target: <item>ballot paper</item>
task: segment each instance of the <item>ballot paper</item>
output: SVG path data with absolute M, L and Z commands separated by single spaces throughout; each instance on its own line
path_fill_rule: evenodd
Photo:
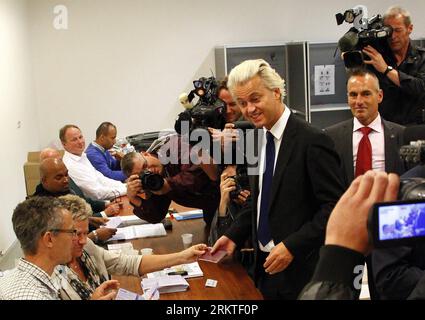
M 130 226 L 122 228 L 118 228 L 116 234 L 111 238 L 107 241 L 122 240 L 128 240 L 138 238 L 154 237 L 161 236 L 166 236 L 167 234 L 163 224 L 161 222 L 156 224 L 150 224 L 138 225 Z
M 170 275 L 170 273 L 175 273 L 184 272 L 188 274 L 182 275 L 182 277 L 186 279 L 188 278 L 201 277 L 203 276 L 203 272 L 200 267 L 198 262 L 194 262 L 192 263 L 178 265 L 158 271 L 149 273 L 147 275 L 148 278 L 156 278 L 168 275 Z
M 197 210 L 193 210 L 184 212 L 174 213 L 172 214 L 173 216 L 177 221 L 184 220 L 200 218 L 204 217 L 203 216 L 203 210 L 201 209 L 195 209 Z
M 122 221 L 121 217 L 117 216 L 116 217 L 112 217 L 108 218 L 109 220 L 104 227 L 109 228 L 116 228 L 120 225 Z
M 127 289 L 120 288 L 115 299 L 116 300 L 145 300 L 145 299 L 142 295 L 138 295 L 138 294 L 131 291 L 125 290 Z
M 173 275 L 169 276 L 167 275 L 162 277 L 150 278 L 146 278 L 142 279 L 141 284 L 143 291 L 149 290 L 155 287 L 157 287 L 160 294 L 165 293 L 169 293 L 186 291 L 189 286 L 189 284 L 182 276 L 178 275 Z

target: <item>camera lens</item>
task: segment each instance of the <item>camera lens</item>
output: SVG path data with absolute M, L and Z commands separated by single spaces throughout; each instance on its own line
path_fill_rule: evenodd
M 161 175 L 157 174 L 154 173 L 148 170 L 146 170 L 140 175 L 140 179 L 142 183 L 143 189 L 152 191 L 156 191 L 160 190 L 163 186 L 164 184 L 164 180 Z

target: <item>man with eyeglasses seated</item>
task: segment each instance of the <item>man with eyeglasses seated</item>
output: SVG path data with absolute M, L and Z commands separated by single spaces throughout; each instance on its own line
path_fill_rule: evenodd
M 109 251 L 95 245 L 91 240 L 87 238 L 88 228 L 88 218 L 91 214 L 90 206 L 82 199 L 73 195 L 67 195 L 59 198 L 65 202 L 65 206 L 72 214 L 77 235 L 73 242 L 72 253 L 72 258 L 67 264 L 59 267 L 55 270 L 55 277 L 60 280 L 61 286 L 60 295 L 62 299 L 78 300 L 79 299 L 86 300 L 109 278 L 109 274 L 124 275 L 132 275 L 137 276 L 176 265 L 196 261 L 199 256 L 205 253 L 206 244 L 198 244 L 180 252 L 170 254 L 158 255 L 128 255 Z
M 200 165 L 193 164 L 190 160 L 190 157 L 184 154 L 182 142 L 180 136 L 175 135 L 171 137 L 169 142 L 171 158 L 175 155 L 177 158 L 175 162 L 163 164 L 161 162 L 161 154 L 141 153 L 134 152 L 126 154 L 121 163 L 122 170 L 129 178 L 127 181 L 127 195 L 134 209 L 133 213 L 143 219 L 153 223 L 159 223 L 165 216 L 172 201 L 186 207 L 199 208 L 203 210 L 203 218 L 207 225 L 210 225 L 220 200 L 219 181 L 213 181 Z M 163 186 L 157 191 L 149 190 L 142 183 L 139 176 L 146 170 L 159 175 L 163 178 Z M 145 199 L 140 196 L 141 192 L 145 192 Z M 186 164 L 181 160 L 186 158 L 188 160 Z
M 69 263 L 72 256 L 71 252 L 73 240 L 76 235 L 71 213 L 63 205 L 63 201 L 49 197 L 33 197 L 21 203 L 15 208 L 12 218 L 13 228 L 24 253 L 24 257 L 20 259 L 17 267 L 0 279 L 0 300 L 60 300 L 58 283 L 53 280 L 52 275 L 56 265 Z M 117 281 L 107 281 L 91 295 L 92 299 L 110 300 L 114 298 L 119 285 Z

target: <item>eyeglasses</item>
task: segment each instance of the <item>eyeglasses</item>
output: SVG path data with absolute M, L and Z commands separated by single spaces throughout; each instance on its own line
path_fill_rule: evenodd
M 145 170 L 148 166 L 148 162 L 146 158 L 143 154 L 140 153 L 141 156 L 143 160 L 142 170 Z
M 62 233 L 68 233 L 73 235 L 71 236 L 77 236 L 77 230 L 75 229 L 51 229 L 48 231 Z

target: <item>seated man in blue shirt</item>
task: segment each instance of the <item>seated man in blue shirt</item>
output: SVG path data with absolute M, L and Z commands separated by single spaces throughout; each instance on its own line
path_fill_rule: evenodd
M 122 159 L 123 155 L 118 152 L 110 152 L 109 149 L 111 149 L 115 143 L 117 134 L 116 126 L 109 122 L 104 122 L 96 129 L 96 140 L 89 144 L 86 150 L 87 157 L 95 169 L 102 173 L 106 177 L 123 182 L 127 179 L 127 178 L 121 170 L 120 161 Z

